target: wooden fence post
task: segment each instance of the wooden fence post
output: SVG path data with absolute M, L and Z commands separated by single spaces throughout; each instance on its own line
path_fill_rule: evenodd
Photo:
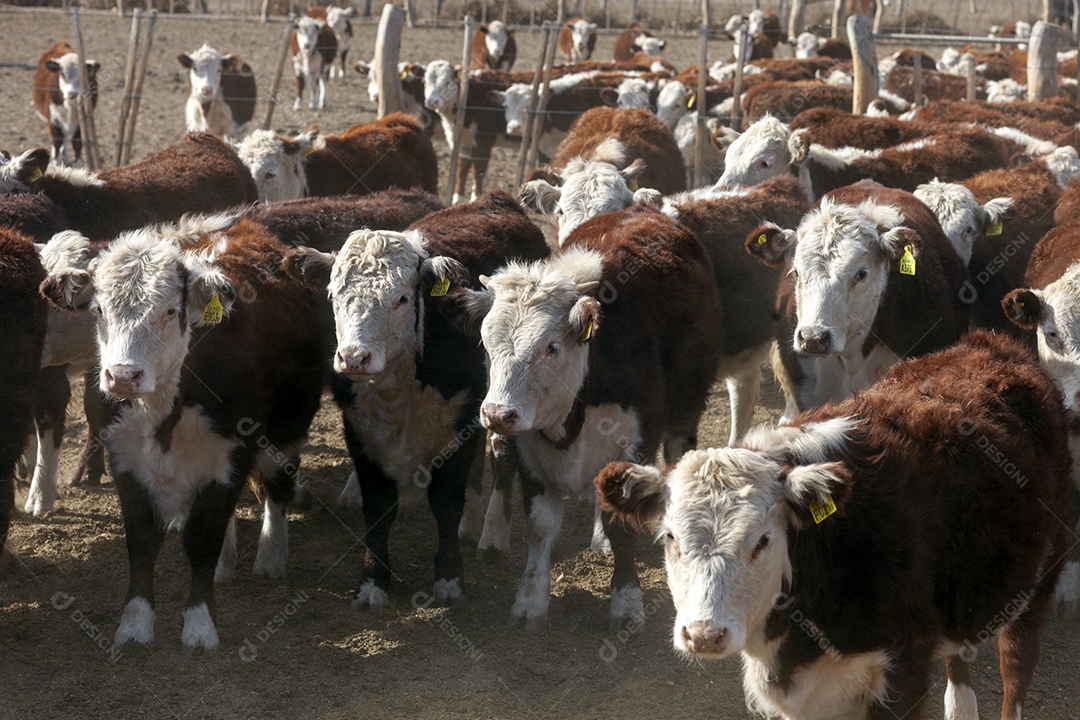
M 1028 99 L 1034 100 L 1055 96 L 1057 91 L 1057 51 L 1061 30 L 1060 26 L 1040 21 L 1034 25 L 1029 43 L 1027 67 Z
M 403 29 L 406 17 L 405 11 L 388 3 L 384 5 L 380 20 L 375 47 L 375 67 L 376 81 L 379 88 L 378 113 L 379 119 L 402 108 L 402 87 L 397 68 Z
M 923 84 L 922 71 L 922 53 L 918 51 L 915 55 L 915 62 L 913 70 L 913 97 L 914 99 L 913 106 L 918 106 L 921 102 L 922 88 Z
M 870 19 L 866 15 L 858 14 L 847 18 L 847 32 L 849 43 L 852 49 L 854 71 L 853 86 L 853 104 L 852 113 L 858 115 L 864 114 L 870 102 L 878 97 L 879 88 L 878 65 L 875 39 L 872 31 Z
M 539 161 L 539 146 L 543 133 L 546 109 L 550 93 L 550 86 L 557 49 L 559 33 L 563 23 L 557 20 L 553 25 L 549 36 L 547 57 L 544 68 L 544 75 L 536 108 L 532 137 L 530 142 L 529 161 L 534 167 Z
M 834 0 L 831 24 L 831 38 L 839 38 L 841 35 L 840 25 L 843 19 L 843 9 L 845 5 L 845 0 Z
M 290 14 L 286 20 L 282 46 L 275 69 L 268 100 L 267 112 L 262 127 L 263 131 L 271 129 L 272 118 L 278 99 L 278 93 L 283 73 L 284 65 L 289 52 L 290 43 L 296 20 L 295 15 Z
M 121 103 L 115 165 L 119 166 L 122 164 L 123 156 L 125 132 L 132 101 L 132 95 L 136 69 L 142 17 L 142 9 L 136 7 L 133 11 L 132 24 L 125 73 L 123 95 Z
M 123 154 L 123 164 L 128 164 L 130 159 L 138 113 L 142 95 L 142 90 L 149 63 L 149 57 L 158 15 L 157 10 L 150 10 L 148 18 L 145 44 L 143 48 L 133 93 L 128 121 L 125 131 Z
M 805 8 L 806 0 L 792 0 L 789 18 L 788 19 L 788 36 L 793 41 L 803 31 L 805 20 Z
M 81 86 L 83 90 L 82 94 L 78 99 L 78 112 L 80 120 L 80 131 L 83 147 L 85 162 L 88 169 L 92 171 L 101 168 L 101 163 L 94 120 L 94 110 L 90 97 L 90 83 L 89 76 L 86 66 L 86 55 L 79 13 L 79 9 L 76 5 L 71 10 L 75 33 L 78 68 Z
M 449 205 L 452 201 L 456 183 L 457 169 L 461 148 L 461 138 L 463 131 L 468 98 L 471 42 L 475 32 L 474 19 L 466 14 L 464 18 L 464 38 L 458 99 L 455 108 L 455 118 L 451 148 L 449 179 L 444 194 L 444 201 Z
M 695 143 L 695 152 L 694 187 L 700 187 L 704 182 L 705 169 L 703 161 L 707 136 L 708 103 L 706 97 L 706 93 L 708 74 L 708 47 L 709 27 L 708 23 L 702 23 L 699 28 L 700 38 L 699 61 L 699 74 L 697 92 L 697 109 Z M 736 32 L 736 68 L 742 68 L 741 54 L 744 50 L 744 40 L 746 36 L 746 27 L 744 23 Z
M 536 127 L 536 120 L 540 85 L 546 65 L 547 54 L 552 26 L 551 21 L 545 21 L 542 27 L 539 57 L 531 88 L 531 93 L 519 150 L 516 185 L 522 185 L 533 133 Z

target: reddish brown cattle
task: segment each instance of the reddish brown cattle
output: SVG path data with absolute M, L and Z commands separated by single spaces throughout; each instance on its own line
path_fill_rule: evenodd
M 292 139 L 263 129 L 253 132 L 238 147 L 241 160 L 248 167 L 258 189 L 259 199 L 273 201 L 306 197 L 348 194 L 365 194 L 394 187 L 407 188 L 417 187 L 437 193 L 438 169 L 434 147 L 415 118 L 403 113 L 393 113 L 381 119 L 353 127 L 338 135 L 318 135 L 316 127 Z
M 50 167 L 45 150 L 30 151 L 10 161 L 7 182 L 0 182 L 3 192 L 42 192 L 63 210 L 68 225 L 93 241 L 113 239 L 123 231 L 176 219 L 185 214 L 215 212 L 232 206 L 254 202 L 258 197 L 250 173 L 230 146 L 209 133 L 192 133 L 171 146 L 134 164 L 90 174 L 80 171 Z M 0 170 L 0 181 L 6 174 Z
M 850 110 L 833 107 L 816 107 L 801 112 L 792 119 L 790 125 L 791 130 L 805 129 L 808 142 L 830 148 L 852 147 L 870 150 L 894 146 L 940 132 L 941 126 L 905 121 L 894 118 L 851 115 Z
M 510 71 L 515 62 L 517 53 L 516 42 L 512 33 L 502 21 L 496 20 L 478 27 L 472 42 L 470 54 L 470 68 L 475 69 L 488 69 L 506 71 Z
M 0 195 L 0 227 L 8 228 L 19 234 L 31 237 L 35 243 L 45 243 L 55 234 L 70 227 L 62 209 L 47 196 L 40 193 L 23 193 L 14 195 Z
M 25 447 L 28 435 L 32 432 L 41 356 L 45 340 L 47 305 L 37 289 L 46 276 L 30 238 L 0 225 L 0 337 L 4 337 L 0 349 L 0 360 L 4 368 L 0 382 L 0 404 L 4 409 L 4 420 L 0 424 L 0 556 L 9 553 L 7 538 L 11 511 L 14 505 L 14 482 L 15 466 Z
M 181 639 L 184 648 L 213 651 L 220 645 L 215 621 L 214 580 L 232 575 L 235 551 L 226 540 L 237 500 L 250 473 L 257 470 L 266 493 L 266 514 L 254 566 L 256 574 L 282 578 L 287 558 L 286 507 L 303 492 L 296 479 L 300 447 L 319 404 L 323 381 L 322 354 L 315 308 L 320 296 L 290 279 L 280 268 L 287 248 L 264 228 L 246 220 L 233 224 L 216 217 L 132 233 L 103 251 L 92 274 L 81 270 L 54 271 L 42 290 L 58 306 L 86 310 L 92 301 L 100 311 L 97 318 L 102 390 L 124 402 L 108 403 L 109 452 L 124 519 L 131 572 L 126 602 L 114 644 L 153 642 L 155 631 L 153 576 L 155 561 L 168 529 L 181 529 L 192 576 Z
M 1059 225 L 1073 224 L 1080 221 L 1080 182 L 1070 182 L 1058 199 L 1054 211 L 1054 224 Z
M 797 273 L 785 274 L 777 297 L 780 314 L 777 339 L 786 376 L 792 385 L 785 417 L 844 397 L 873 383 L 890 366 L 903 357 L 933 352 L 955 341 L 968 327 L 968 307 L 960 297 L 967 270 L 930 210 L 908 192 L 888 188 L 867 180 L 830 192 L 801 222 L 796 232 L 767 225 L 755 230 L 746 240 L 747 249 L 769 263 L 794 269 Z
M 51 145 L 51 160 L 61 163 L 66 162 L 67 150 L 71 147 L 74 164 L 79 164 L 81 157 L 82 141 L 78 110 L 79 98 L 84 94 L 76 53 L 66 41 L 59 41 L 44 53 L 39 59 L 34 82 L 33 103 L 36 114 L 46 122 Z M 91 107 L 96 107 L 98 96 L 97 74 L 101 64 L 91 60 L 85 62 L 89 86 L 85 91 L 90 100 Z
M 344 78 L 347 62 L 347 55 L 352 43 L 353 31 L 350 19 L 354 16 L 355 12 L 353 8 L 338 7 L 331 5 L 326 7 L 316 6 L 309 8 L 307 15 L 323 23 L 334 32 L 336 43 L 336 55 L 339 65 L 331 67 L 330 76 Z
M 968 668 L 980 644 L 996 639 L 1004 691 L 1001 718 L 1020 719 L 1039 656 L 1039 643 L 1065 553 L 1074 540 L 1059 515 L 1069 502 L 1070 461 L 1066 425 L 1052 382 L 1029 351 L 1013 340 L 981 331 L 938 353 L 902 363 L 863 393 L 796 419 L 792 428 L 762 428 L 738 447 L 692 452 L 669 473 L 626 463 L 610 464 L 595 480 L 601 501 L 606 510 L 665 541 L 667 573 L 676 611 L 672 642 L 683 655 L 704 660 L 741 654 L 747 705 L 770 717 L 927 718 L 934 667 L 945 657 L 945 716 L 974 719 L 977 703 Z
M 922 94 L 933 103 L 942 100 L 958 100 L 966 96 L 967 88 L 967 78 L 932 70 L 922 70 Z M 914 97 L 914 70 L 911 66 L 897 65 L 888 74 L 883 84 L 885 90 L 904 99 L 912 104 L 918 99 Z M 976 81 L 976 99 L 986 100 L 986 82 L 981 78 Z
M 652 32 L 636 21 L 629 24 L 616 40 L 613 52 L 613 60 L 625 62 L 631 61 L 638 53 L 642 53 L 645 57 L 654 57 L 659 55 L 666 46 L 666 42 L 655 37 Z
M 777 81 L 753 87 L 747 91 L 742 101 L 745 123 L 751 123 L 768 115 L 789 121 L 800 112 L 813 107 L 830 107 L 849 110 L 852 106 L 852 89 L 848 87 L 828 85 L 819 81 Z
M 573 63 L 590 59 L 594 51 L 596 42 L 596 32 L 597 26 L 580 18 L 569 18 L 560 29 L 557 41 L 558 51 L 565 56 L 568 62 Z
M 945 123 L 974 122 L 983 123 L 987 112 L 996 115 L 1004 114 L 1012 118 L 1028 118 L 1045 121 L 1050 121 L 1066 125 L 1075 125 L 1080 122 L 1080 108 L 1073 103 L 1059 98 L 1051 98 L 1038 101 L 1020 101 L 1009 103 L 1001 103 L 990 106 L 981 102 L 959 101 L 944 101 L 932 103 L 918 110 L 917 117 L 920 121 Z

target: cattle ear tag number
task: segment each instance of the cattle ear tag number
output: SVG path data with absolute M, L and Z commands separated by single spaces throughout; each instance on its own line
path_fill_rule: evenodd
M 220 300 L 219 294 L 215 292 L 210 300 L 204 308 L 203 318 L 203 322 L 214 324 L 221 324 L 223 313 L 223 306 Z
M 593 320 L 590 318 L 587 322 L 583 334 L 581 342 L 587 342 L 591 337 L 593 330 Z
M 29 181 L 32 183 L 37 182 L 43 175 L 42 171 L 39 168 L 35 167 L 31 170 L 29 177 Z
M 1002 234 L 1003 226 L 1002 222 L 996 222 L 988 227 L 985 234 L 988 237 L 997 236 Z
M 450 287 L 450 281 L 448 277 L 444 277 L 435 282 L 430 292 L 430 297 L 440 297 L 446 295 Z
M 407 70 L 403 70 L 400 75 L 400 79 L 403 83 L 407 78 L 408 76 L 408 72 Z
M 822 503 L 816 500 L 811 502 L 809 506 L 815 524 L 819 524 L 838 510 L 831 496 L 826 496 L 826 502 Z
M 916 264 L 911 244 L 904 247 L 904 252 L 899 262 L 899 270 L 900 274 L 914 276 L 916 273 Z
M 764 245 L 768 242 L 767 234 L 763 233 L 758 236 L 757 241 L 756 241 L 758 245 Z
M 695 96 L 691 96 L 688 100 L 687 105 L 687 109 L 693 109 L 695 102 L 696 97 Z

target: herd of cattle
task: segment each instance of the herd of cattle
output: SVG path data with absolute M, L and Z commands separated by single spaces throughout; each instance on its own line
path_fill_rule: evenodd
M 388 540 L 400 493 L 425 488 L 438 527 L 434 596 L 447 603 L 463 595 L 460 532 L 486 549 L 508 550 L 511 484 L 520 481 L 528 524 L 528 562 L 510 614 L 529 631 L 544 629 L 550 597 L 551 554 L 568 496 L 596 497 L 595 543 L 612 551 L 611 628 L 646 618 L 634 557 L 635 535 L 645 529 L 665 544 L 677 649 L 702 659 L 741 653 L 751 707 L 788 718 L 922 716 L 934 662 L 946 658 L 948 718 L 976 718 L 966 649 L 996 635 L 1005 690 L 1003 718 L 1019 718 L 1038 658 L 1041 627 L 1059 604 L 1075 613 L 1080 595 L 1073 457 L 1080 449 L 1080 201 L 1080 108 L 1066 99 L 988 103 L 910 97 L 911 50 L 891 55 L 877 113 L 853 117 L 847 48 L 803 36 L 794 59 L 771 58 L 778 30 L 767 12 L 748 17 L 747 93 L 733 99 L 730 63 L 710 67 L 707 98 L 696 98 L 698 67 L 677 72 L 659 55 L 666 44 L 638 25 L 623 33 L 613 61 L 594 61 L 595 26 L 568 21 L 543 130 L 550 162 L 513 195 L 482 189 L 491 146 L 521 131 L 532 75 L 510 71 L 517 50 L 505 24 L 492 22 L 477 33 L 466 108 L 455 107 L 460 70 L 444 60 L 400 70 L 410 109 L 335 135 L 244 132 L 255 102 L 251 66 L 208 45 L 178 58 L 189 71 L 188 136 L 137 164 L 92 173 L 63 164 L 68 146 L 79 157 L 80 139 L 69 101 L 81 93 L 74 53 L 62 42 L 42 56 L 34 102 L 49 124 L 52 148 L 0 155 L 0 353 L 5 362 L 0 450 L 0 538 L 6 541 L 17 463 L 32 435 L 37 454 L 24 510 L 35 517 L 53 510 L 70 377 L 84 376 L 89 435 L 72 484 L 97 484 L 108 469 L 120 496 L 131 577 L 114 643 L 154 640 L 153 567 L 167 529 L 180 530 L 192 574 L 181 637 L 185 648 L 216 649 L 214 585 L 232 578 L 236 561 L 235 506 L 249 477 L 266 499 L 254 573 L 282 578 L 287 566 L 287 510 L 306 498 L 297 474 L 306 433 L 328 385 L 340 410 L 353 472 L 340 502 L 362 507 L 368 531 L 354 608 L 387 606 L 391 572 Z M 351 34 L 347 12 L 330 6 L 299 22 L 293 44 L 299 109 L 306 81 L 312 108 L 324 105 L 330 66 L 343 73 Z M 475 173 L 474 200 L 445 207 L 436 196 L 438 169 L 427 110 L 449 127 L 465 113 L 456 198 L 470 167 Z M 696 450 L 696 431 L 714 382 L 723 379 L 732 404 L 728 447 Z M 788 403 L 779 427 L 751 428 L 764 365 L 770 362 Z M 978 64 L 985 87 L 1008 80 L 1018 52 L 962 56 Z M 710 108 L 708 158 L 694 156 L 695 104 Z M 949 63 L 924 72 L 926 91 L 949 93 Z M 715 183 L 692 189 L 686 160 L 707 162 Z M 744 133 L 725 129 L 735 101 L 748 116 Z M 495 481 L 485 514 L 480 481 L 489 458 Z M 529 209 L 553 226 L 550 243 Z

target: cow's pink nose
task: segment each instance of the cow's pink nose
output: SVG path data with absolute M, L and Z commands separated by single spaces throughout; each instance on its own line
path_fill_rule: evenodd
M 115 365 L 105 369 L 105 377 L 107 389 L 111 392 L 126 394 L 140 392 L 144 375 L 143 370 L 135 366 L 127 365 Z
M 79 93 L 76 91 L 68 91 L 65 96 L 69 99 L 74 99 L 78 97 Z
M 205 96 L 209 96 L 213 94 L 213 88 L 209 87 L 203 87 L 200 89 L 200 93 Z
M 507 124 L 507 133 L 511 135 L 517 135 L 521 134 L 522 130 L 522 124 L 516 121 L 512 121 Z
M 430 109 L 435 110 L 439 110 L 442 106 L 442 102 L 440 99 L 432 97 L 433 98 L 428 98 L 425 102 L 425 106 Z
M 481 409 L 481 416 L 482 424 L 490 430 L 502 434 L 513 434 L 520 415 L 517 410 L 492 403 L 485 403 Z
M 336 354 L 338 369 L 342 374 L 369 374 L 372 356 L 371 351 L 364 351 L 356 352 L 339 350 Z
M 682 627 L 681 632 L 682 638 L 690 652 L 694 654 L 722 654 L 727 644 L 727 628 L 718 627 L 702 622 L 694 622 Z

